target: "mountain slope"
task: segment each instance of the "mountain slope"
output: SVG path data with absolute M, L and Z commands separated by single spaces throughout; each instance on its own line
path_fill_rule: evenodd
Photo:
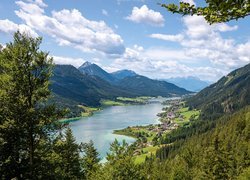
M 230 113 L 243 107 L 250 104 L 250 64 L 245 66 L 234 71 L 230 73 L 226 76 L 220 79 L 217 83 L 213 84 L 199 92 L 198 94 L 188 100 L 188 104 L 193 108 L 197 108 L 202 109 L 203 114 L 204 118 L 212 119 L 217 117 L 224 113 Z
M 106 81 L 111 83 L 115 81 L 115 79 L 112 75 L 105 71 L 97 65 L 95 64 L 93 64 L 89 62 L 86 62 L 77 69 L 84 74 L 94 76 L 96 76 Z
M 125 78 L 128 77 L 136 76 L 137 75 L 134 71 L 128 70 L 124 69 L 126 70 L 122 70 L 111 73 L 112 76 L 117 79 L 121 79 L 120 80 Z
M 127 77 L 118 82 L 118 86 L 123 88 L 125 90 L 132 91 L 136 93 L 140 94 L 144 96 L 164 96 L 166 97 L 176 95 L 182 95 L 190 93 L 190 92 L 182 88 L 180 88 L 173 84 L 163 81 L 153 80 L 143 76 L 137 75 L 138 76 Z
M 119 96 L 132 96 L 133 94 L 122 90 L 118 88 L 111 85 L 107 82 L 98 77 L 82 74 L 79 70 L 74 67 L 70 65 L 56 65 L 54 71 L 54 75 L 52 78 L 52 82 L 51 89 L 57 96 L 72 100 L 79 103 L 90 106 L 96 106 L 100 105 L 99 101 L 103 98 L 108 98 L 110 99 Z
M 166 79 L 166 81 L 174 84 L 185 89 L 190 91 L 197 92 L 203 89 L 209 85 L 209 83 L 201 80 L 199 78 L 193 77 L 186 77 L 182 78 L 180 77 L 176 77 L 178 78 L 174 78 Z

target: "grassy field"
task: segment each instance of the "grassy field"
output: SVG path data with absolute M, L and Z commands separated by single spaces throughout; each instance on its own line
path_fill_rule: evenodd
M 127 105 L 140 104 L 144 104 L 152 97 L 148 97 L 145 96 L 141 97 L 130 98 L 126 97 L 117 97 L 116 100 L 105 100 L 107 99 L 101 100 L 102 107 L 103 106 L 123 106 Z
M 147 141 L 148 142 L 152 141 L 152 139 L 156 136 L 156 132 L 149 131 L 148 128 L 153 125 L 150 125 L 146 126 L 142 126 L 128 127 L 124 129 L 119 130 L 115 130 L 113 133 L 115 134 L 128 136 L 136 138 L 142 137 L 142 136 L 146 137 Z
M 102 106 L 125 106 L 126 104 L 122 102 L 115 101 L 109 100 L 102 100 L 101 103 Z
M 161 147 L 159 146 L 150 146 L 142 149 L 142 154 L 140 155 L 135 156 L 135 163 L 138 164 L 143 163 L 145 161 L 146 157 L 151 157 L 149 156 L 154 155 L 156 154 L 156 150 Z
M 94 112 L 98 111 L 101 109 L 99 108 L 89 107 L 81 105 L 79 105 L 77 106 L 83 109 L 83 112 L 81 114 L 82 117 L 85 117 L 92 116 Z
M 130 103 L 147 103 L 145 102 L 151 98 L 151 97 L 142 96 L 142 97 L 131 98 L 121 97 L 117 97 L 117 100 L 120 101 Z
M 189 123 L 191 117 L 194 117 L 192 118 L 197 119 L 199 116 L 200 115 L 200 111 L 198 110 L 188 110 L 188 107 L 185 107 L 178 110 L 178 112 L 183 118 L 178 118 L 180 117 L 175 118 L 175 120 L 174 120 L 177 124 L 182 125 Z
M 96 108 L 84 106 L 83 105 L 79 105 L 77 106 L 83 109 L 83 111 L 79 117 L 67 118 L 59 120 L 59 122 L 64 123 L 68 123 L 80 120 L 82 117 L 88 117 L 93 115 L 93 113 L 100 110 L 100 108 Z

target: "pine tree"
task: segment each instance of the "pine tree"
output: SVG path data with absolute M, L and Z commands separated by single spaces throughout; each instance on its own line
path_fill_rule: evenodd
M 120 144 L 116 139 L 110 146 L 110 152 L 107 156 L 108 163 L 107 167 L 110 167 L 110 171 L 112 179 L 128 180 L 132 179 L 130 180 L 139 179 L 137 178 L 141 175 L 140 174 L 138 167 L 134 162 L 133 156 L 133 152 L 132 150 L 126 142 L 124 141 Z
M 83 159 L 83 168 L 85 173 L 87 177 L 91 176 L 92 173 L 97 172 L 95 171 L 99 168 L 99 164 L 98 164 L 100 161 L 99 154 L 95 148 L 92 140 L 88 143 L 84 143 L 83 146 L 83 150 L 84 154 Z
M 82 149 L 81 145 L 77 144 L 75 139 L 72 133 L 72 130 L 68 127 L 65 132 L 65 135 L 59 135 L 61 136 L 57 139 L 56 144 L 55 154 L 59 155 L 59 167 L 58 173 L 61 174 L 62 178 L 65 179 L 80 179 L 84 177 L 83 174 L 81 164 L 81 160 L 80 153 Z

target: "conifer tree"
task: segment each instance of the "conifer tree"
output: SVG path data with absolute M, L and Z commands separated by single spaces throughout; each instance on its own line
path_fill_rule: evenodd
M 84 154 L 83 159 L 83 168 L 85 173 L 87 177 L 91 176 L 92 173 L 96 172 L 99 167 L 99 164 L 98 164 L 100 161 L 99 154 L 94 146 L 92 139 L 89 143 L 84 143 L 83 146 L 83 150 Z

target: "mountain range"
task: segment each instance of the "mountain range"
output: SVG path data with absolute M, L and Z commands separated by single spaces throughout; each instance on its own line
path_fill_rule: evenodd
M 95 107 L 100 106 L 100 101 L 103 99 L 109 99 L 113 100 L 120 96 L 125 97 L 150 96 L 162 96 L 166 97 L 179 96 L 192 93 L 171 83 L 150 79 L 146 77 L 138 75 L 134 72 L 129 70 L 123 70 L 113 73 L 109 73 L 105 71 L 97 65 L 87 62 L 78 68 L 78 69 L 71 65 L 57 65 L 55 66 L 50 88 L 53 93 L 55 102 L 60 102 L 60 106 L 64 108 L 67 107 L 71 109 L 75 109 L 75 111 L 80 112 L 78 105 L 82 105 L 91 106 Z
M 172 83 L 178 86 L 186 89 L 187 90 L 195 92 L 198 92 L 211 84 L 211 82 L 203 81 L 196 77 L 188 76 L 190 77 L 180 77 L 165 79 L 165 81 Z
M 112 83 L 116 81 L 116 78 L 101 68 L 97 65 L 93 63 L 91 63 L 87 61 L 88 62 L 83 63 L 78 69 L 80 72 L 87 75 L 96 76 L 110 83 Z

